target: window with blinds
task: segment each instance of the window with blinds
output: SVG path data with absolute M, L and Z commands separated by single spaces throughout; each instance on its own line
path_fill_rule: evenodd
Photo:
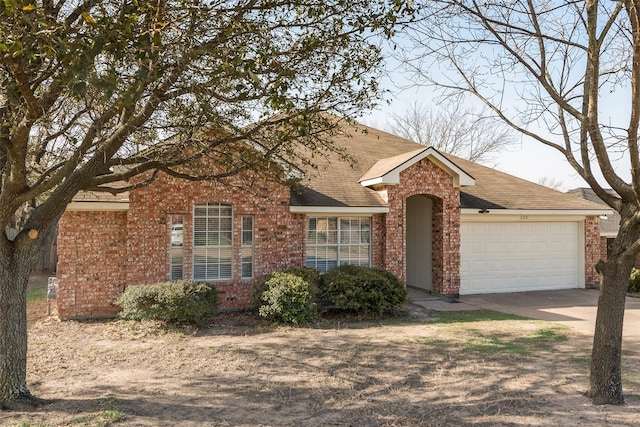
M 242 218 L 242 245 L 241 250 L 242 256 L 241 265 L 242 263 L 241 272 L 241 277 L 244 279 L 249 279 L 253 277 L 254 265 L 254 217 L 251 215 L 244 215 Z
M 184 227 L 184 215 L 170 215 L 170 229 L 169 231 L 170 239 L 169 262 L 170 280 L 178 280 L 183 278 L 183 255 L 184 233 L 183 235 Z
M 333 217 L 308 217 L 307 226 L 306 266 L 316 269 L 323 273 L 333 269 L 339 265 L 350 264 L 365 266 L 370 266 L 370 259 L 371 219 L 367 217 L 347 217 L 343 218 Z
M 233 242 L 233 214 L 231 205 L 216 203 L 197 204 L 194 209 L 193 228 L 193 279 L 207 281 L 232 279 Z

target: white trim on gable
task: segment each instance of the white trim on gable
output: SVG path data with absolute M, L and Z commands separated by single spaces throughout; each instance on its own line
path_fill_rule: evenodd
M 398 185 L 400 182 L 400 173 L 423 159 L 428 158 L 440 168 L 452 176 L 453 180 L 453 185 L 456 187 L 475 185 L 475 179 L 444 156 L 431 146 L 419 151 L 413 156 L 388 170 L 379 176 L 365 179 L 360 181 L 360 184 L 365 187 L 373 187 L 381 184 L 390 185 Z M 388 159 L 381 159 L 362 176 L 366 177 L 372 169 L 381 166 L 381 162 L 392 162 L 392 158 Z

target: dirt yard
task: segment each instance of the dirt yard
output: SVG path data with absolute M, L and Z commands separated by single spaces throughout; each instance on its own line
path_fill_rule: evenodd
M 45 306 L 30 305 L 30 350 L 28 380 L 33 395 L 53 401 L 31 412 L 0 412 L 1 426 L 267 426 L 459 426 L 528 425 L 631 426 L 640 423 L 640 354 L 624 354 L 625 407 L 594 406 L 580 394 L 587 388 L 590 338 L 554 324 L 529 320 L 500 320 L 489 314 L 486 320 L 460 321 L 410 305 L 406 314 L 386 320 L 330 319 L 305 328 L 278 327 L 256 320 L 250 313 L 220 314 L 206 328 L 194 329 L 163 328 L 159 324 L 118 321 L 86 322 L 62 322 L 40 316 Z

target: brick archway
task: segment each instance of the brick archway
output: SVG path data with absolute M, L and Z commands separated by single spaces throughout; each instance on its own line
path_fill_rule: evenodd
M 407 200 L 413 196 L 427 196 L 432 202 L 432 281 L 431 292 L 439 294 L 458 295 L 460 283 L 460 227 L 459 188 L 453 185 L 453 180 L 451 176 L 428 159 L 424 159 L 401 172 L 399 184 L 386 187 L 390 212 L 386 216 L 386 231 L 384 262 L 385 268 L 397 275 L 406 285 L 407 281 L 407 232 Z

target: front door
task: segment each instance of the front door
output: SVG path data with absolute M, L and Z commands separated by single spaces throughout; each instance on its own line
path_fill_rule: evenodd
M 422 195 L 416 195 L 407 199 L 406 204 L 406 219 L 407 223 L 406 232 L 406 255 L 407 285 L 413 287 L 427 290 L 431 290 L 432 286 L 432 219 L 433 203 L 431 199 Z

